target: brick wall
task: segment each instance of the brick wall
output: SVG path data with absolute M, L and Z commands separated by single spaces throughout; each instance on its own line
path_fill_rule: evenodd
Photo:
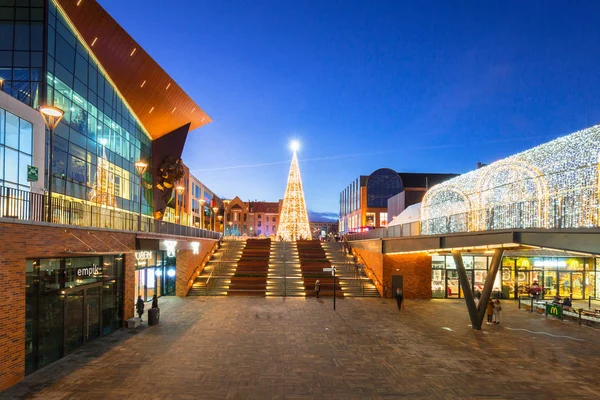
M 429 299 L 432 297 L 431 282 L 432 266 L 431 261 L 431 256 L 419 254 L 403 254 L 399 255 L 383 255 L 384 272 L 383 270 L 384 283 L 388 288 L 392 288 L 392 276 L 399 275 L 403 275 L 403 292 L 404 298 L 413 299 Z M 391 298 L 393 294 L 389 289 L 385 297 Z
M 365 263 L 367 267 L 371 270 L 380 282 L 384 283 L 384 271 L 383 256 L 380 252 L 376 252 L 363 249 L 355 248 L 356 253 L 360 256 Z M 381 287 L 377 287 L 377 288 L 381 295 L 384 289 Z M 376 280 L 372 278 L 371 279 L 376 285 Z
M 26 259 L 69 257 L 69 253 L 95 251 L 100 252 L 125 253 L 127 249 L 135 249 L 135 234 L 81 229 L 71 227 L 65 228 L 17 223 L 0 222 L 0 285 L 1 291 L 0 302 L 0 391 L 11 386 L 24 378 L 25 320 Z M 134 258 L 132 254 L 125 256 L 124 281 L 125 299 L 133 298 L 133 284 Z M 124 312 L 125 317 L 133 315 L 133 308 L 125 307 Z
M 200 274 L 205 266 L 201 264 L 204 257 L 212 248 L 216 242 L 215 240 L 202 239 L 198 239 L 200 245 L 199 254 L 193 254 L 193 250 L 178 250 L 176 260 L 176 295 L 180 297 L 185 297 L 187 294 L 196 276 L 196 275 L 192 278 L 192 282 L 188 281 L 193 272 L 199 267 Z

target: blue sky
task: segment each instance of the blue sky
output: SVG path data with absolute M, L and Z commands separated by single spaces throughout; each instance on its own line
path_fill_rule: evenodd
M 463 173 L 475 168 L 477 162 L 491 162 L 600 121 L 599 81 L 600 77 L 600 3 L 591 1 L 380 1 L 309 1 L 99 0 L 101 4 L 190 95 L 214 119 L 211 124 L 190 133 L 182 158 L 196 176 L 221 196 L 274 201 L 283 197 L 291 156 L 287 142 L 296 137 L 303 143 L 299 158 L 307 205 L 312 212 L 337 214 L 339 193 L 355 178 L 385 166 L 403 172 L 442 172 Z

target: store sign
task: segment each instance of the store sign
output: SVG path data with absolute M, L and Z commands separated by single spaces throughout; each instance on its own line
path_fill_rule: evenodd
M 166 246 L 167 252 L 167 257 L 175 257 L 176 253 L 176 249 L 177 241 L 164 241 L 164 245 Z
M 193 252 L 193 254 L 199 254 L 200 244 L 199 242 L 191 242 L 190 244 L 192 248 Z
M 75 271 L 74 271 L 77 277 L 92 277 L 101 273 L 101 268 L 97 265 L 93 264 L 89 267 L 76 268 Z
M 135 252 L 135 257 L 138 262 L 146 261 L 152 259 L 152 252 L 148 251 L 139 251 Z
M 559 318 L 562 318 L 563 312 L 563 310 L 561 306 L 554 304 L 546 304 L 546 309 L 547 315 L 555 316 Z
M 548 260 L 540 261 L 542 260 L 537 260 L 535 261 L 534 262 L 534 266 L 537 267 L 566 267 L 568 262 L 564 261 Z

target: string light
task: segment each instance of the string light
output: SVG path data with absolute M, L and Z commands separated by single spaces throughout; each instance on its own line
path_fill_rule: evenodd
M 599 226 L 599 184 L 600 124 L 538 146 L 432 187 L 424 197 L 421 210 L 421 234 L 429 234 L 519 228 L 571 228 Z
M 297 146 L 294 150 L 286 189 L 283 202 L 277 236 L 280 239 L 287 241 L 293 241 L 301 239 L 311 239 L 310 229 L 300 173 L 296 154 Z

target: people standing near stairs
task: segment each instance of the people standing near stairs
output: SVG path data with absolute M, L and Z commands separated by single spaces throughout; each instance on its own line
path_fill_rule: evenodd
M 152 308 L 158 308 L 158 302 L 157 295 L 155 294 L 153 295 L 152 304 Z
M 403 306 L 403 293 L 401 289 L 399 288 L 397 288 L 395 296 L 397 301 L 398 310 L 402 310 L 401 309 Z
M 321 283 L 320 285 L 320 280 L 317 279 L 315 282 L 315 290 L 314 288 L 316 295 L 316 297 L 319 298 L 320 287 Z

